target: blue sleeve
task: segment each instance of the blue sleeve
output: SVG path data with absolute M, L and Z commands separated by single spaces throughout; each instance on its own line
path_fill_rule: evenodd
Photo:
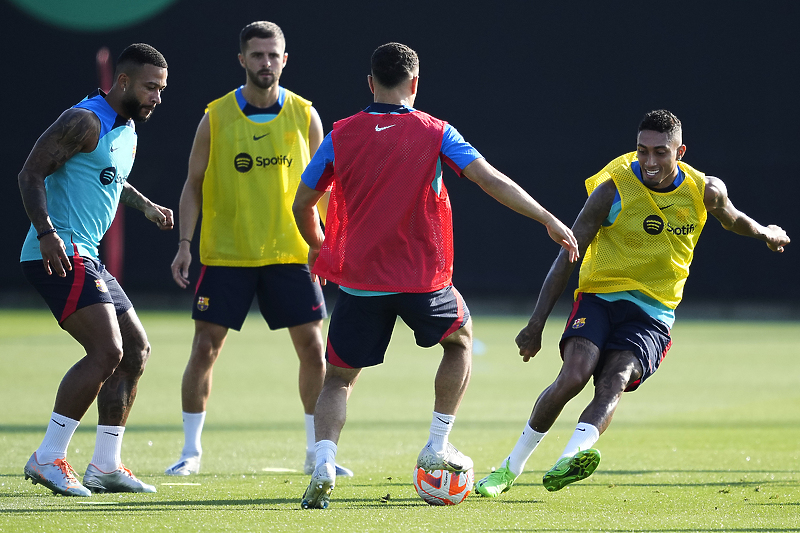
M 306 168 L 302 174 L 301 179 L 304 184 L 313 189 L 320 190 L 327 190 L 332 172 L 334 160 L 334 150 L 330 132 L 325 137 Z
M 465 141 L 462 135 L 450 124 L 446 124 L 442 142 L 441 152 L 443 160 L 460 175 L 464 168 L 476 159 L 483 157 L 472 145 Z

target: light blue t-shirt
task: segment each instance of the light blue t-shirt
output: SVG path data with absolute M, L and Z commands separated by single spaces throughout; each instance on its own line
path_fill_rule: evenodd
M 45 182 L 48 212 L 53 226 L 65 244 L 67 256 L 79 255 L 98 259 L 98 247 L 101 239 L 112 223 L 119 203 L 120 194 L 133 166 L 137 143 L 133 121 L 119 116 L 108 104 L 103 93 L 98 90 L 73 107 L 90 110 L 100 119 L 101 129 L 97 146 L 92 152 L 76 154 L 54 173 L 46 177 Z M 31 224 L 21 251 L 20 261 L 42 260 L 36 229 Z

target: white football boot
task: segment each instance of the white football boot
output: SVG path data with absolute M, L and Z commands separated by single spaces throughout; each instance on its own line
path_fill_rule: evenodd
M 435 452 L 429 443 L 423 448 L 418 457 L 417 464 L 419 467 L 427 471 L 440 470 L 447 470 L 451 472 L 459 472 L 466 471 L 473 468 L 473 462 L 471 458 L 458 451 L 449 441 L 443 452 L 439 453 Z
M 83 481 L 84 486 L 93 492 L 98 493 L 117 493 L 122 492 L 145 493 L 155 493 L 156 489 L 154 486 L 144 483 L 133 475 L 131 471 L 121 464 L 116 470 L 106 473 L 97 468 L 94 464 L 90 464 L 87 468 Z
M 57 459 L 52 463 L 39 463 L 34 452 L 27 463 L 24 468 L 25 480 L 30 479 L 34 485 L 41 484 L 57 494 L 68 496 L 77 496 L 86 497 L 91 496 L 91 492 L 78 481 L 74 470 L 65 459 Z
M 187 476 L 199 473 L 200 469 L 200 456 L 195 456 L 191 457 L 183 457 L 177 462 L 166 469 L 165 474 L 173 476 Z
M 316 466 L 316 456 L 314 450 L 306 452 L 306 459 L 304 465 L 304 473 L 307 475 L 311 475 L 313 473 Z M 338 464 L 335 464 L 336 476 L 339 477 L 353 477 L 354 475 L 353 471 L 349 469 Z
M 323 463 L 314 471 L 311 481 L 304 494 L 301 503 L 302 509 L 325 509 L 329 506 L 330 500 L 330 495 L 335 486 L 335 468 L 329 463 Z

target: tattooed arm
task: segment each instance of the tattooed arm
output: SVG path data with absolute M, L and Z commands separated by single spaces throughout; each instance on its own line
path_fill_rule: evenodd
M 53 228 L 48 211 L 46 194 L 44 182 L 46 177 L 59 169 L 72 157 L 80 152 L 90 152 L 94 150 L 99 140 L 100 122 L 95 114 L 88 110 L 72 108 L 66 111 L 47 129 L 37 141 L 27 159 L 18 177 L 18 182 L 23 203 L 27 214 L 38 234 Z M 65 269 L 71 270 L 71 265 L 65 250 L 64 243 L 56 233 L 50 233 L 40 238 L 40 246 L 44 267 L 49 276 L 54 271 L 61 277 L 67 276 Z

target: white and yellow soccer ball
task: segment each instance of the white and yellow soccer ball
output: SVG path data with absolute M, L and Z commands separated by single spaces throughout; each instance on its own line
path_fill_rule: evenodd
M 445 470 L 435 470 L 428 472 L 418 466 L 414 467 L 413 484 L 419 496 L 430 505 L 456 505 L 462 502 L 472 491 L 474 483 L 474 469 L 456 473 Z

